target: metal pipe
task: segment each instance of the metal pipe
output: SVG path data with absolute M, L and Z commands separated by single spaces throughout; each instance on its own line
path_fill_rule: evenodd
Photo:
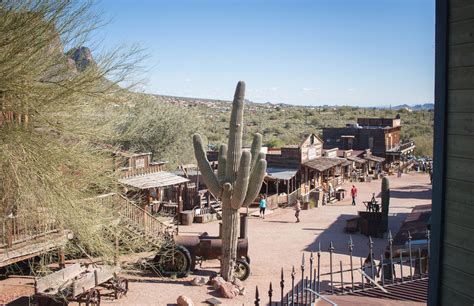
M 410 277 L 412 281 L 413 279 L 412 262 L 412 250 L 411 243 L 412 237 L 410 231 L 408 231 L 408 239 L 409 255 L 409 259 L 410 273 Z
M 329 249 L 330 257 L 330 278 L 331 290 L 331 294 L 334 294 L 333 279 L 333 271 L 332 267 L 333 259 L 332 254 L 334 250 L 333 242 L 331 241 Z
M 294 286 L 295 270 L 293 265 L 291 276 L 292 281 L 291 298 L 291 305 L 294 305 Z
M 344 294 L 344 289 L 343 274 L 342 264 L 342 260 L 340 260 L 340 269 L 341 285 L 341 293 Z
M 338 304 L 325 297 L 322 295 L 321 295 L 315 291 L 314 291 L 310 289 L 306 288 L 305 290 L 311 291 L 314 294 L 319 298 L 328 303 L 334 306 L 337 306 Z
M 353 266 L 353 243 L 351 235 L 350 236 L 349 246 L 350 258 L 350 264 L 351 282 L 351 290 L 354 291 L 354 283 Z
M 403 254 L 402 256 L 403 251 L 400 251 L 400 271 L 401 281 L 403 284 L 403 262 L 402 264 L 403 260 Z
M 388 293 L 388 292 L 385 288 L 381 286 L 373 279 L 368 275 L 361 269 L 357 270 L 368 280 L 374 285 L 384 292 L 384 293 Z
M 244 239 L 248 237 L 248 215 L 246 214 L 241 214 L 240 217 L 240 239 Z
M 284 277 L 283 268 L 281 268 L 281 276 L 280 285 L 281 291 L 280 302 L 282 306 L 284 302 Z

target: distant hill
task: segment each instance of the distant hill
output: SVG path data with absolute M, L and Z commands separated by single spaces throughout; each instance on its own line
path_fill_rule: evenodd
M 421 104 L 411 105 L 405 104 L 394 106 L 391 108 L 395 110 L 402 109 L 421 110 L 433 110 L 434 108 L 434 103 L 424 103 L 426 104 Z M 385 108 L 387 108 L 386 106 Z

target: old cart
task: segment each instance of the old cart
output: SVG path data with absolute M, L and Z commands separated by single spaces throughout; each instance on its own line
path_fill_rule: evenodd
M 222 239 L 218 236 L 211 236 L 205 233 L 198 236 L 184 235 L 177 235 L 174 239 L 174 243 L 166 246 L 154 257 L 153 264 L 163 276 L 169 276 L 184 277 L 188 275 L 190 271 L 194 270 L 197 264 L 201 264 L 205 260 L 219 259 L 222 251 Z M 250 274 L 250 259 L 248 255 L 247 215 L 243 214 L 240 219 L 240 235 L 238 241 L 237 258 L 235 268 L 235 276 L 241 280 L 247 279 Z
M 121 268 L 109 265 L 97 266 L 87 266 L 77 263 L 53 273 L 35 280 L 35 300 L 38 305 L 66 305 L 70 302 L 84 303 L 87 305 L 100 305 L 101 295 L 98 289 L 100 287 L 106 288 L 112 290 L 116 299 L 126 294 L 128 290 L 128 280 L 117 275 Z

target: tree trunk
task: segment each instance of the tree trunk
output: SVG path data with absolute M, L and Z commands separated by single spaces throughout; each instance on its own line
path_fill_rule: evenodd
M 234 266 L 235 264 L 237 251 L 239 227 L 239 210 L 231 208 L 230 199 L 226 199 L 223 201 L 222 222 L 223 226 L 222 233 L 222 245 L 221 268 L 221 276 L 227 281 L 233 281 Z

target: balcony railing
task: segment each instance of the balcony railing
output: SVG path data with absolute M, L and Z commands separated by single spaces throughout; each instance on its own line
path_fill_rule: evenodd
M 0 229 L 2 237 L 2 241 L 0 241 L 0 248 L 12 248 L 14 245 L 36 239 L 52 233 L 59 232 L 60 228 L 59 222 L 50 214 L 43 212 L 36 212 L 34 213 L 30 212 L 26 214 L 6 216 L 2 221 L 2 225 Z

